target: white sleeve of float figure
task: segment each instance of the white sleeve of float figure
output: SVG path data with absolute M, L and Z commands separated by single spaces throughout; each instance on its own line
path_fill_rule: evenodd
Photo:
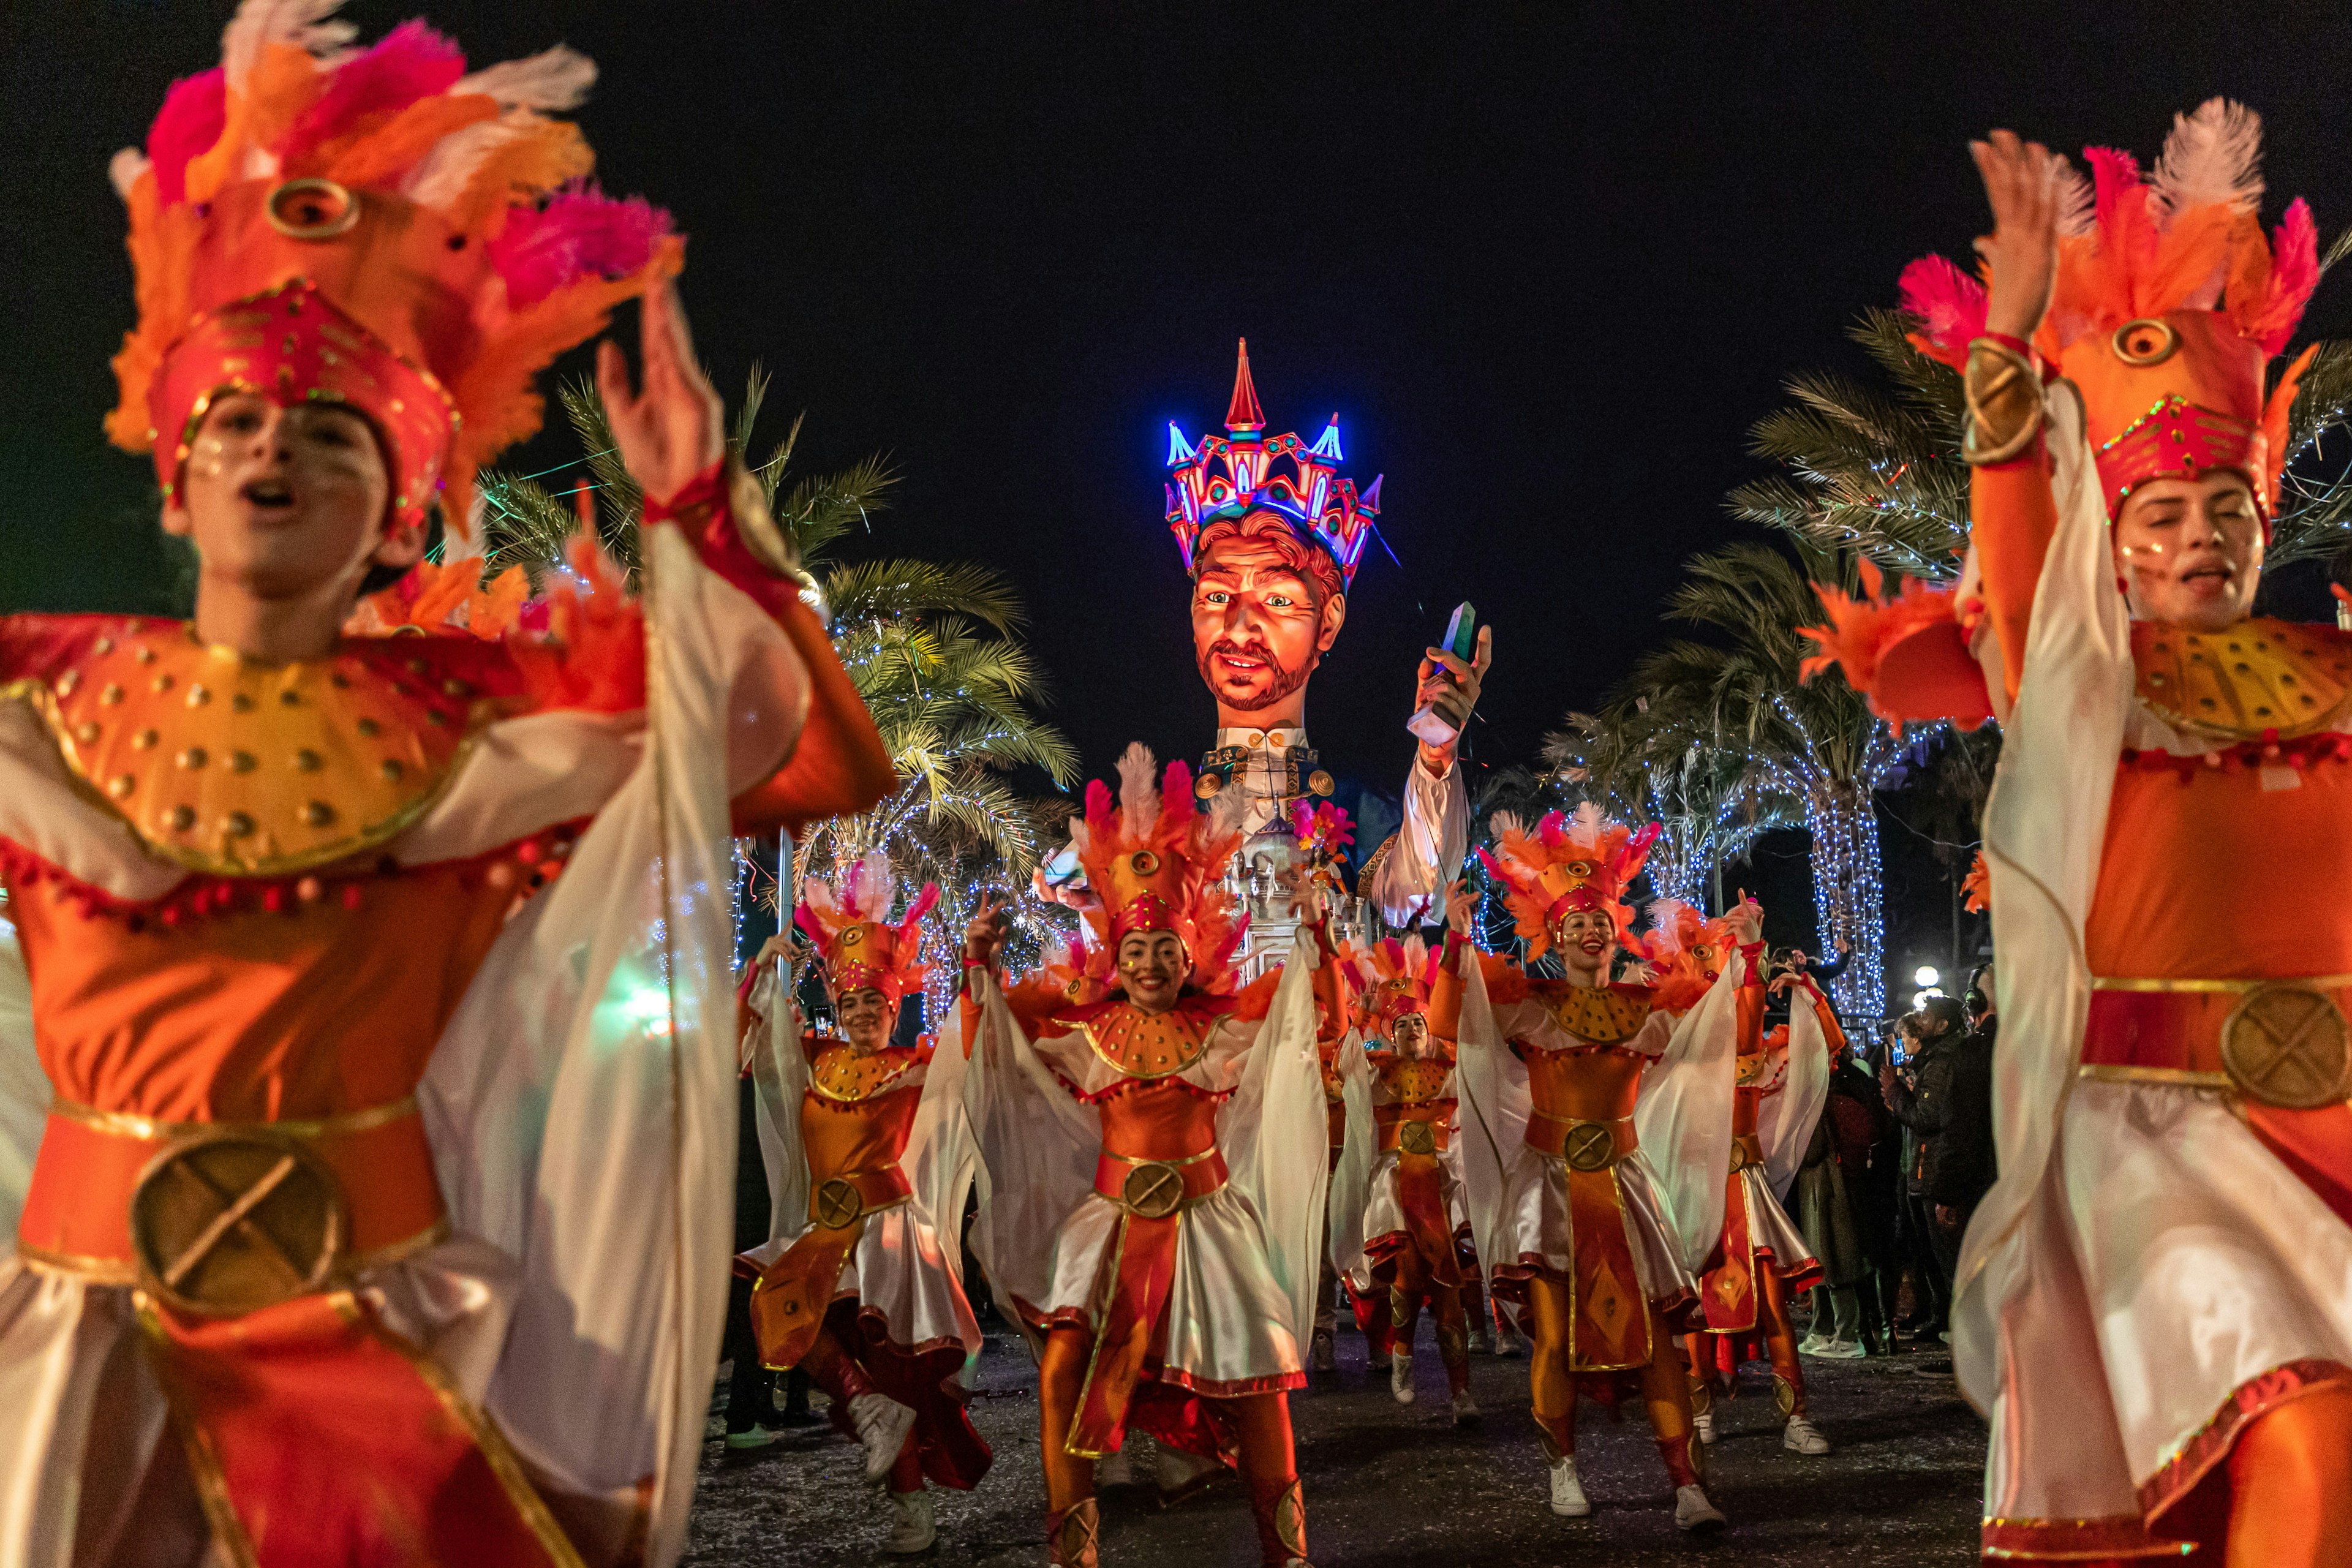
M 1403 795 L 1403 819 L 1394 845 L 1360 892 L 1375 903 L 1390 924 L 1400 927 L 1443 919 L 1443 894 L 1460 875 L 1468 848 L 1469 810 L 1461 768 L 1457 762 L 1442 777 L 1431 775 L 1416 758 L 1411 766 Z

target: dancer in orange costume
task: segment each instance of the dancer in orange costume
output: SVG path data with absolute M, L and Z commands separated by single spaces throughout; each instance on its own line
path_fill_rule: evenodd
M 1071 834 L 1091 892 L 1089 940 L 1076 968 L 1003 992 L 992 973 L 998 927 L 986 910 L 968 932 L 964 1037 L 972 1043 L 965 1093 L 991 1194 L 973 1221 L 972 1243 L 995 1289 L 1042 1349 L 1040 1399 L 1051 1562 L 1071 1568 L 1097 1561 L 1093 1459 L 1117 1451 L 1130 1418 L 1174 1450 L 1239 1460 L 1267 1565 L 1299 1568 L 1307 1552 L 1286 1398 L 1302 1385 L 1323 1241 L 1327 1120 L 1316 1047 L 1321 1019 L 1339 1012 L 1338 975 L 1313 890 L 1307 897 L 1315 941 L 1239 995 L 1232 959 L 1241 934 L 1221 880 L 1240 837 L 1199 813 L 1189 769 L 1172 763 L 1159 781 L 1151 754 L 1138 745 L 1121 760 L 1118 796 L 1097 782 Z
M 937 886 L 926 886 L 896 925 L 886 920 L 893 894 L 887 861 L 877 851 L 848 868 L 837 890 L 814 876 L 806 880 L 795 921 L 816 942 L 840 1037 L 801 1033 L 789 986 L 772 965 L 756 981 L 750 1005 L 771 1025 L 752 1065 L 777 1210 L 805 1222 L 779 1226 L 784 1235 L 738 1259 L 756 1274 L 750 1310 L 763 1364 L 779 1371 L 799 1366 L 829 1395 L 835 1424 L 866 1446 L 867 1482 L 887 1485 L 895 1516 L 884 1552 L 914 1555 L 934 1544 L 937 1523 L 925 1480 L 961 1490 L 976 1486 L 992 1456 L 966 1416 L 960 1374 L 982 1341 L 960 1280 L 959 1240 L 941 1241 L 935 1215 L 962 1211 L 971 1142 L 961 1102 L 961 1052 L 939 1059 L 929 1038 L 904 1047 L 889 1043 L 903 999 L 923 986 L 919 921 L 937 900 Z
M 667 285 L 683 254 L 664 214 L 573 185 L 593 161 L 567 109 L 594 71 L 567 49 L 471 73 L 454 44 L 414 22 L 361 50 L 327 5 L 251 3 L 227 26 L 221 66 L 174 85 L 142 151 L 119 153 L 140 316 L 119 357 L 114 440 L 153 457 L 167 530 L 192 539 L 199 562 L 194 621 L 23 616 L 0 623 L 0 858 L 35 1029 L 0 1084 L 52 1086 L 46 1119 L 7 1107 L 14 1255 L 0 1263 L 1 1562 L 294 1564 L 437 1561 L 530 1565 L 668 1559 L 680 1548 L 715 1358 L 735 1130 L 730 910 L 697 889 L 731 882 L 730 837 L 870 805 L 892 785 L 887 757 L 801 593 L 782 534 L 723 462 L 722 418 Z M 542 635 L 509 625 L 516 595 L 400 593 L 400 604 L 465 603 L 470 625 L 389 637 L 343 633 L 362 592 L 417 564 L 436 517 L 460 555 L 476 468 L 539 426 L 534 372 L 644 293 L 642 392 L 610 343 L 598 368 L 619 457 L 646 497 L 639 600 L 589 551 L 576 559 L 593 590 L 558 594 Z
M 2352 921 L 2333 914 L 2352 866 L 2352 640 L 2334 627 L 2252 617 L 2303 358 L 2264 385 L 2319 276 L 2315 225 L 2300 202 L 2264 237 L 2256 117 L 2218 99 L 2179 120 L 2148 175 L 2126 153 L 2093 148 L 2087 182 L 2045 149 L 2002 132 L 1972 148 L 1994 212 L 1983 287 L 1938 259 L 1905 275 L 1921 344 L 1965 377 L 1973 530 L 1959 599 L 1911 593 L 1886 607 L 1823 595 L 1834 623 L 1818 637 L 1885 714 L 2002 720 L 2003 750 L 1984 826 L 2002 1030 L 1994 1081 L 2000 1179 L 1973 1217 L 1958 1265 L 1952 1341 L 1962 1388 L 1993 1420 L 1982 1544 L 2002 1561 L 2172 1557 L 2192 1541 L 2234 1568 L 2352 1562 L 2352 1056 L 2347 1049 Z
M 1790 1299 L 1818 1282 L 1822 1270 L 1781 1204 L 1826 1099 L 1830 1057 L 1827 1037 L 1837 1028 L 1832 1012 L 1810 977 L 1798 973 L 1812 1005 L 1792 1017 L 1803 1020 L 1764 1034 L 1761 948 L 1742 949 L 1748 980 L 1739 992 L 1740 1030 L 1733 1112 L 1733 1139 L 1720 1243 L 1699 1279 L 1703 1326 L 1687 1342 L 1697 1427 L 1703 1444 L 1715 1441 L 1713 1408 L 1716 1393 L 1730 1388 L 1744 1350 L 1759 1339 L 1772 1366 L 1774 1404 L 1783 1421 L 1783 1447 L 1807 1456 L 1826 1455 L 1831 1447 L 1807 1415 L 1805 1382 L 1788 1309 Z M 1772 983 L 1785 992 L 1792 982 L 1786 973 Z
M 1437 958 L 1415 936 L 1381 942 L 1358 959 L 1362 1034 L 1382 1041 L 1382 1049 L 1344 1051 L 1340 1074 L 1362 1086 L 1350 1099 L 1349 1150 L 1334 1182 L 1334 1203 L 1354 1217 L 1339 1221 L 1334 1250 L 1347 1254 L 1349 1273 L 1363 1279 L 1362 1299 L 1387 1301 L 1386 1314 L 1365 1314 L 1367 1337 L 1391 1349 L 1391 1387 L 1397 1403 L 1410 1405 L 1415 1398 L 1412 1377 L 1415 1325 L 1424 1301 L 1433 1316 L 1456 1426 L 1475 1422 L 1480 1414 L 1468 1387 L 1468 1345 L 1464 1310 L 1464 1278 L 1456 1250 L 1455 1228 L 1463 1209 L 1454 1148 L 1457 1110 L 1451 1049 L 1431 1031 L 1427 1013 Z
M 1688 1531 L 1724 1524 L 1703 1489 L 1686 1374 L 1674 1341 L 1696 1297 L 1693 1271 L 1717 1240 L 1730 1137 L 1732 1072 L 1743 961 L 1735 957 L 1713 984 L 1695 973 L 1659 987 L 1610 983 L 1613 960 L 1633 913 L 1619 899 L 1644 859 L 1655 826 L 1636 835 L 1586 805 L 1571 819 L 1553 812 L 1530 833 L 1506 813 L 1495 817 L 1500 855 L 1486 857 L 1533 956 L 1557 952 L 1567 978 L 1536 979 L 1497 957 L 1464 971 L 1475 896 L 1458 889 L 1449 901 L 1450 933 L 1430 1013 L 1433 1028 L 1458 1038 L 1464 1184 L 1479 1250 L 1495 1295 L 1524 1305 L 1533 1321 L 1533 1410 L 1549 1462 L 1551 1508 L 1568 1517 L 1591 1511 L 1574 1464 L 1574 1406 L 1580 1382 L 1613 1396 L 1622 1382 L 1637 1382 L 1675 1492 L 1677 1525 Z M 1726 920 L 1741 941 L 1753 941 L 1760 913 L 1745 902 Z

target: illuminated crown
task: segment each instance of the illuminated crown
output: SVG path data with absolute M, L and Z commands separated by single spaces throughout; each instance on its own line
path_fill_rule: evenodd
M 830 991 L 836 1000 L 847 993 L 869 987 L 881 990 L 891 1010 L 923 984 L 927 969 L 919 960 L 921 921 L 940 898 L 936 883 L 927 884 L 916 896 L 904 917 L 894 925 L 887 918 L 895 893 L 886 856 L 876 850 L 850 867 L 835 887 L 814 876 L 804 879 L 794 922 L 815 942 Z
M 1517 933 L 1527 941 L 1530 958 L 1549 949 L 1551 927 L 1564 915 L 1580 910 L 1608 910 L 1621 934 L 1630 928 L 1634 911 L 1621 900 L 1627 887 L 1641 869 L 1662 826 L 1654 822 L 1636 832 L 1621 823 L 1602 818 L 1598 807 L 1588 802 L 1578 806 L 1572 817 L 1557 811 L 1547 814 L 1530 835 L 1514 815 L 1498 811 L 1492 819 L 1498 844 L 1496 854 L 1480 846 L 1479 854 L 1491 873 L 1504 884 L 1506 900 L 1514 914 Z
M 117 446 L 152 456 L 166 497 L 179 486 L 194 426 L 219 395 L 253 392 L 289 406 L 318 400 L 350 405 L 370 419 L 384 447 L 395 525 L 418 524 L 437 498 L 448 523 L 463 531 L 474 472 L 500 449 L 539 429 L 542 407 L 530 381 L 556 354 L 601 331 L 611 306 L 680 268 L 684 247 L 664 214 L 639 201 L 611 201 L 581 184 L 594 159 L 578 127 L 545 113 L 575 106 L 595 77 L 593 62 L 564 47 L 470 73 L 456 44 L 412 20 L 364 51 L 347 47 L 354 28 L 330 19 L 337 0 L 247 0 L 223 33 L 222 64 L 172 87 L 142 149 L 119 152 L 110 172 L 127 205 L 139 321 L 113 362 L 121 397 L 106 427 Z
M 1187 571 L 1194 571 L 1194 543 L 1208 522 L 1265 510 L 1283 517 L 1299 542 L 1323 550 L 1339 567 L 1344 588 L 1351 580 L 1379 510 L 1380 478 L 1359 497 L 1351 479 L 1339 477 L 1336 466 L 1343 460 L 1337 414 L 1312 447 L 1292 433 L 1267 439 L 1243 339 L 1224 437 L 1204 435 L 1196 447 L 1187 445 L 1179 426 L 1171 421 L 1168 463 L 1174 472 L 1167 489 L 1167 519 L 1178 540 Z M 1268 476 L 1276 458 L 1293 458 L 1295 474 Z
M 1244 933 L 1231 897 L 1219 884 L 1242 839 L 1239 833 L 1198 810 L 1189 768 L 1181 760 L 1169 763 L 1163 779 L 1155 781 L 1156 758 L 1139 742 L 1121 755 L 1117 804 L 1108 784 L 1097 779 L 1087 785 L 1085 816 L 1071 823 L 1072 840 L 1089 889 L 1084 911 L 1103 949 L 1115 952 L 1118 942 L 1132 931 L 1172 931 L 1181 939 L 1193 965 L 1194 983 L 1206 990 L 1229 989 L 1234 979 L 1231 958 Z
M 2136 487 L 2154 479 L 2231 468 L 2247 477 L 2266 523 L 2276 507 L 2290 410 L 2309 349 L 2263 397 L 2265 365 L 2291 339 L 2319 277 L 2315 228 L 2307 205 L 2297 199 L 2267 242 L 2260 226 L 2260 118 L 2219 97 L 2177 119 L 2157 165 L 2146 177 L 2128 153 L 2086 148 L 2092 180 L 2073 174 L 2062 221 L 2058 271 L 2050 308 L 2032 346 L 2082 392 L 2092 446 L 2111 518 Z M 1911 341 L 1929 355 L 1964 371 L 1970 341 L 1985 333 L 1986 289 L 1939 257 L 1915 261 L 1902 277 L 1903 307 L 1923 324 Z

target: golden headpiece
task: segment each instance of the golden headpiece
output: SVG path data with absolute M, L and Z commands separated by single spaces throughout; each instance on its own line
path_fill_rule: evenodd
M 1219 883 L 1242 838 L 1238 831 L 1212 820 L 1196 804 L 1190 770 L 1181 760 L 1169 763 L 1163 778 L 1155 783 L 1156 758 L 1140 743 L 1131 745 L 1118 762 L 1120 784 L 1116 805 L 1108 784 L 1096 780 L 1087 786 L 1085 816 L 1071 823 L 1072 841 L 1090 889 L 1085 913 L 1102 946 L 1114 951 L 1122 938 L 1132 931 L 1172 931 L 1181 937 L 1192 962 L 1195 984 L 1219 990 L 1232 984 L 1231 956 L 1244 931 L 1233 900 Z
M 894 925 L 887 920 L 894 891 L 887 858 L 876 850 L 850 867 L 835 887 L 814 876 L 804 879 L 794 921 L 815 941 L 830 990 L 835 998 L 867 986 L 881 990 L 893 1013 L 905 996 L 921 989 L 928 971 L 920 960 L 921 920 L 938 901 L 939 886 L 929 882 L 917 894 L 904 917 Z
M 1634 911 L 1622 900 L 1628 886 L 1640 871 L 1662 826 L 1653 823 L 1637 831 L 1602 817 L 1597 805 L 1585 802 L 1571 816 L 1555 810 L 1542 817 L 1531 835 L 1512 813 L 1496 812 L 1492 820 L 1497 841 L 1495 854 L 1481 847 L 1478 853 L 1491 873 L 1504 884 L 1506 899 L 1531 958 L 1549 950 L 1551 927 L 1565 914 L 1579 910 L 1609 910 L 1621 934 L 1631 928 Z
M 1441 953 L 1427 948 L 1419 935 L 1386 938 L 1353 953 L 1355 977 L 1361 993 L 1357 1007 L 1358 1024 L 1368 1035 L 1385 1039 L 1392 1038 L 1398 1020 L 1410 1014 L 1427 1016 Z
M 595 76 L 592 61 L 564 47 L 470 73 L 456 44 L 412 20 L 367 50 L 350 49 L 352 25 L 331 20 L 339 0 L 247 0 L 223 33 L 223 64 L 173 86 L 142 149 L 118 153 L 110 173 L 128 206 L 139 321 L 113 362 L 121 396 L 107 427 L 118 447 L 152 454 L 167 498 L 179 487 L 193 430 L 215 398 L 235 389 L 281 402 L 335 401 L 364 413 L 384 444 L 395 524 L 417 524 L 438 498 L 446 523 L 463 531 L 475 471 L 499 450 L 538 430 L 542 408 L 530 380 L 553 356 L 601 331 L 611 307 L 680 269 L 684 246 L 661 210 L 606 198 L 582 184 L 594 159 L 578 128 L 543 113 L 576 106 Z

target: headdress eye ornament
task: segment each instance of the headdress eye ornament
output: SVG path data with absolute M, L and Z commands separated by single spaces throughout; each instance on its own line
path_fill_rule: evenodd
M 2165 362 L 2179 349 L 2179 334 L 2169 323 L 2154 318 L 2142 318 L 2126 322 L 2116 330 L 2111 341 L 2112 350 L 2125 363 L 2137 367 L 2150 366 Z
M 1134 874 L 1139 877 L 1149 877 L 1157 872 L 1160 864 L 1160 858 L 1153 851 L 1141 850 L 1134 853 L 1129 859 L 1129 868 Z
M 327 178 L 309 177 L 285 181 L 270 191 L 264 202 L 264 216 L 274 229 L 291 239 L 317 242 L 335 238 L 352 228 L 360 217 L 361 199 L 344 185 Z

